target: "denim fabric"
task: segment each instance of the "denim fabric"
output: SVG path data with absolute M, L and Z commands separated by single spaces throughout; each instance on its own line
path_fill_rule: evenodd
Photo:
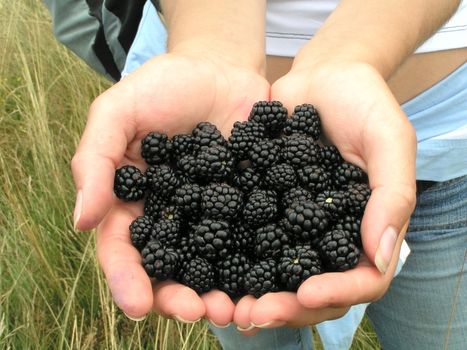
M 384 349 L 408 349 L 413 350 L 442 349 L 467 350 L 467 175 L 452 180 L 437 184 L 418 196 L 418 203 L 412 218 L 406 240 L 411 250 L 410 254 L 400 274 L 395 278 L 383 299 L 370 305 L 367 311 Z

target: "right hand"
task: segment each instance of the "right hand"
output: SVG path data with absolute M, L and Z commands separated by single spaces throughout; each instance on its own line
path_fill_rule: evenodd
M 145 166 L 140 154 L 141 139 L 152 130 L 172 135 L 190 132 L 198 122 L 208 121 L 216 125 L 227 136 L 234 122 L 246 119 L 254 102 L 269 99 L 269 83 L 257 72 L 204 53 L 203 58 L 178 53 L 161 55 L 152 59 L 99 96 L 92 104 L 84 133 L 72 161 L 72 169 L 78 195 L 75 211 L 75 229 L 88 230 L 97 226 L 97 254 L 115 302 L 130 318 L 140 318 L 153 309 L 161 315 L 193 322 L 204 316 L 219 325 L 227 324 L 232 320 L 235 306 L 225 293 L 214 291 L 199 296 L 191 289 L 175 282 L 152 283 L 142 267 L 140 254 L 131 244 L 128 226 L 132 220 L 143 213 L 142 202 L 125 203 L 118 200 L 113 193 L 113 182 L 116 168 L 126 164 L 132 164 L 144 170 Z

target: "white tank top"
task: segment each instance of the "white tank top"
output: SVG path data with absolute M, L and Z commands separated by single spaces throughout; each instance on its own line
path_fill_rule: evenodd
M 266 29 L 266 51 L 268 55 L 273 55 L 290 57 L 294 57 L 301 47 L 314 35 L 338 4 L 339 0 L 267 0 Z M 463 0 L 456 12 L 447 23 L 417 49 L 416 53 L 430 52 L 458 48 L 467 47 L 467 0 Z

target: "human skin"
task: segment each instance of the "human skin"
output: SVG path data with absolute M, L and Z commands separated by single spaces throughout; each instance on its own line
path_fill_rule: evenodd
M 415 1 L 383 1 L 369 5 L 365 1 L 347 0 L 342 2 L 317 35 L 298 55 L 290 72 L 270 87 L 264 78 L 264 1 L 246 1 L 225 1 L 215 7 L 207 1 L 184 1 L 162 2 L 169 31 L 169 54 L 154 58 L 97 98 L 91 107 L 86 128 L 72 163 L 78 198 L 75 213 L 75 227 L 84 231 L 98 225 L 97 254 L 117 305 L 131 318 L 140 318 L 152 309 L 164 316 L 191 322 L 204 317 L 220 326 L 234 321 L 247 334 L 253 334 L 257 327 L 300 326 L 338 317 L 345 313 L 350 305 L 375 300 L 382 296 L 391 281 L 404 232 L 415 203 L 415 157 L 416 141 L 413 129 L 386 85 L 385 81 L 413 50 L 453 12 L 457 1 Z M 152 283 L 141 266 L 139 253 L 131 245 L 127 228 L 132 219 L 143 212 L 141 203 L 120 203 L 112 194 L 114 170 L 123 164 L 134 164 L 143 167 L 139 152 L 140 141 L 148 131 L 157 130 L 172 134 L 188 132 L 200 121 L 207 120 L 217 125 L 227 135 L 235 120 L 245 120 L 254 101 L 269 99 L 282 101 L 290 111 L 293 106 L 307 102 L 313 103 L 321 114 L 324 131 L 329 140 L 339 148 L 345 159 L 367 170 L 373 191 L 363 219 L 362 232 L 365 255 L 356 269 L 340 274 L 325 274 L 311 278 L 302 285 L 297 294 L 284 292 L 268 294 L 259 299 L 247 296 L 234 305 L 224 292 L 212 291 L 200 297 L 192 290 L 175 282 Z M 353 40 L 342 29 L 345 25 Z M 380 33 L 385 39 L 385 45 L 381 44 Z

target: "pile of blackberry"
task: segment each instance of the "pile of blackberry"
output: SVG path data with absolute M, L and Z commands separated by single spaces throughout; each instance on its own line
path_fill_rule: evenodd
M 188 286 L 200 294 L 213 289 L 222 290 L 233 298 L 249 294 L 259 297 L 265 293 L 283 290 L 294 291 L 310 276 L 332 271 L 344 271 L 352 268 L 358 263 L 361 252 L 360 223 L 370 192 L 366 174 L 359 168 L 343 160 L 336 147 L 322 144 L 321 135 L 321 123 L 316 109 L 310 104 L 298 105 L 289 118 L 286 108 L 278 101 L 261 101 L 254 104 L 247 121 L 235 123 L 227 140 L 215 126 L 208 122 L 199 123 L 190 134 L 175 135 L 171 138 L 162 133 L 151 132 L 142 140 L 141 154 L 148 166 L 145 172 L 129 164 L 116 170 L 114 192 L 123 201 L 144 200 L 144 214 L 133 221 L 129 227 L 132 244 L 141 252 L 143 266 L 150 277 L 160 281 L 171 279 Z

